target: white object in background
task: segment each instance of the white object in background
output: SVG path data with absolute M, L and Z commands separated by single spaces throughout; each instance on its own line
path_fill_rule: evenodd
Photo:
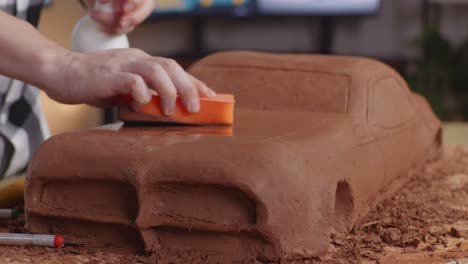
M 119 130 L 124 126 L 124 122 L 122 121 L 115 121 L 117 122 L 107 124 L 92 128 L 90 129 L 104 130 L 108 130 L 117 131 Z
M 129 48 L 129 42 L 126 34 L 116 35 L 111 34 L 101 31 L 98 23 L 93 20 L 89 15 L 88 15 L 81 19 L 75 26 L 72 33 L 72 50 L 82 52 L 91 52 L 103 50 L 123 48 Z M 96 0 L 94 8 L 95 9 L 103 12 L 112 13 L 112 1 L 104 4 Z
M 380 4 L 380 0 L 286 0 L 257 0 L 258 10 L 261 14 L 278 14 L 301 15 L 347 15 L 370 14 L 377 12 Z

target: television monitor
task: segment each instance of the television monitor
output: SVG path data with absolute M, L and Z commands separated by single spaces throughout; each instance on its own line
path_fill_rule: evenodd
M 346 15 L 364 15 L 373 14 L 378 11 L 380 4 L 380 0 L 158 0 L 156 7 L 152 15 L 153 18 L 159 16 L 237 16 L 241 17 L 246 16 L 305 16 L 309 15 L 322 16 L 326 16 L 331 15 L 335 16 Z
M 256 0 L 258 12 L 263 15 L 322 15 L 320 16 L 332 15 L 336 16 L 343 15 L 364 15 L 373 14 L 378 11 L 380 4 L 380 0 Z

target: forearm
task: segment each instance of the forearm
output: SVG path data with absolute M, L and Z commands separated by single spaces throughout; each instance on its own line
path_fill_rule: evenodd
M 60 58 L 64 58 L 68 54 L 67 50 L 52 42 L 42 35 L 32 26 L 28 23 L 0 11 L 0 74 L 32 84 L 41 88 L 47 82 L 47 78 L 54 73 L 57 67 L 61 67 L 58 62 L 64 60 Z

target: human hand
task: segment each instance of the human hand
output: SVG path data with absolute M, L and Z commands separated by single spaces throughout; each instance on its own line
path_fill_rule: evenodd
M 70 104 L 84 103 L 96 106 L 108 106 L 118 104 L 118 95 L 125 94 L 131 94 L 134 102 L 133 108 L 137 111 L 151 100 L 151 95 L 157 93 L 160 97 L 163 114 L 170 115 L 175 112 L 177 95 L 179 95 L 186 109 L 190 112 L 198 112 L 200 108 L 199 97 L 211 97 L 216 94 L 204 84 L 186 72 L 173 60 L 160 57 L 153 57 L 137 49 L 116 49 L 91 53 L 80 53 L 68 52 L 62 56 L 58 56 L 53 63 L 42 88 L 51 98 L 60 102 Z
M 148 17 L 155 8 L 157 0 L 98 0 L 102 3 L 107 3 L 112 2 L 114 12 L 110 13 L 97 10 L 94 10 L 94 5 L 97 0 L 85 0 L 86 5 L 92 18 L 101 25 L 101 29 L 106 32 L 114 34 L 118 34 L 127 33 L 131 31 Z

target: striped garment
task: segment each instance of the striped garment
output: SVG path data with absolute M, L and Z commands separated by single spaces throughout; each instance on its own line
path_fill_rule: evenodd
M 41 107 L 38 89 L 28 84 L 0 75 L 0 177 L 8 177 L 16 175 L 24 171 L 32 155 L 40 143 L 44 141 L 49 135 L 49 130 L 43 113 Z M 39 16 L 44 0 L 0 0 L 0 10 L 15 16 L 20 19 L 26 20 L 37 27 Z

